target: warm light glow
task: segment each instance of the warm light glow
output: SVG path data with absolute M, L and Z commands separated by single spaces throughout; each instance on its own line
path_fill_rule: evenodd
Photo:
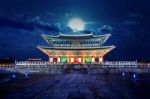
M 99 58 L 99 61 L 102 62 L 103 62 L 103 58 Z
M 60 62 L 60 58 L 58 58 L 57 62 Z
M 92 62 L 95 62 L 95 58 L 92 58 Z
M 71 58 L 71 62 L 74 62 L 74 58 Z
M 70 19 L 69 26 L 69 27 L 73 29 L 73 31 L 82 31 L 84 28 L 84 23 L 81 19 L 75 18 L 71 20 Z
M 78 58 L 78 61 L 81 62 L 81 58 Z
M 53 62 L 53 58 L 50 58 L 50 62 Z
M 78 58 L 74 58 L 74 62 L 77 63 L 79 62 Z

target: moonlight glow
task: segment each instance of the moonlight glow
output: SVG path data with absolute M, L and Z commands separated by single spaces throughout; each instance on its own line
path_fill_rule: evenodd
M 75 18 L 71 20 L 70 19 L 69 26 L 69 27 L 73 29 L 73 31 L 82 31 L 84 28 L 84 23 L 81 19 Z

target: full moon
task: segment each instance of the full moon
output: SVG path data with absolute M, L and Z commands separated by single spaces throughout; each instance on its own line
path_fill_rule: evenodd
M 69 23 L 69 27 L 72 29 L 74 30 L 72 31 L 80 31 L 84 30 L 84 23 L 81 19 L 75 18 L 73 19 L 71 19 Z

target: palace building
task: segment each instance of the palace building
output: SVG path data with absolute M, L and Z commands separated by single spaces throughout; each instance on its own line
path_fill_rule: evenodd
M 65 34 L 61 33 L 57 36 L 54 36 L 42 34 L 42 36 L 44 39 L 49 45 L 48 47 L 42 46 L 38 46 L 38 50 L 39 49 L 47 55 L 49 59 L 49 62 L 53 62 L 56 63 L 60 62 L 68 64 L 83 64 L 88 63 L 103 62 L 103 57 L 109 52 L 115 48 L 115 46 L 114 45 L 110 46 L 103 46 L 103 45 L 111 35 L 110 34 L 100 35 L 93 35 L 93 33 L 86 34 L 84 33 L 77 32 L 75 33 L 69 34 Z

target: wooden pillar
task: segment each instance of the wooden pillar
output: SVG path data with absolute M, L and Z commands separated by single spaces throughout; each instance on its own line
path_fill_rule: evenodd
M 68 51 L 68 54 L 67 58 L 68 64 L 71 64 L 71 60 L 70 51 Z
M 82 51 L 81 54 L 81 64 L 85 64 L 85 58 L 84 51 Z

